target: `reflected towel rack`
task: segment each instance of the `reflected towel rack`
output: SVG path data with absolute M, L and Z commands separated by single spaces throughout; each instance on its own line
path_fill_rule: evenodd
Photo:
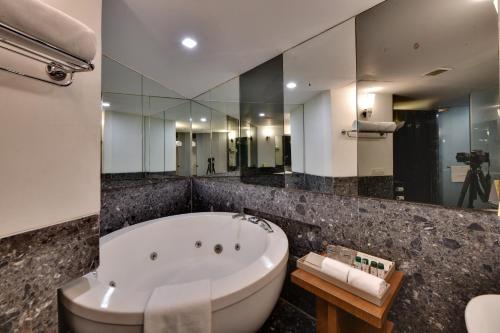
M 377 140 L 381 139 L 385 139 L 388 137 L 388 133 L 393 133 L 391 132 L 371 131 L 367 131 L 359 132 L 356 130 L 342 130 L 340 134 L 345 135 L 350 138 L 368 139 Z
M 73 80 L 73 74 L 79 72 L 88 72 L 94 70 L 94 65 L 89 61 L 80 58 L 57 47 L 0 22 L 0 48 L 25 57 L 46 65 L 45 69 L 46 73 L 50 79 L 47 79 L 24 73 L 11 68 L 0 66 L 0 70 L 57 86 L 66 87 L 72 84 Z M 25 43 L 30 46 L 24 46 Z

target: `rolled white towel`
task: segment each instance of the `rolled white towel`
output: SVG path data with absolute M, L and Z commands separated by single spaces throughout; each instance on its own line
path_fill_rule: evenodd
M 349 271 L 348 280 L 347 282 L 354 287 L 376 297 L 381 298 L 385 292 L 388 287 L 388 285 L 385 280 L 360 270 L 354 268 Z
M 358 130 L 360 132 L 386 132 L 393 133 L 396 129 L 397 126 L 395 122 L 376 122 L 359 120 L 355 120 L 353 123 L 353 128 L 354 130 Z
M 325 258 L 322 263 L 321 267 L 321 271 L 326 274 L 334 278 L 343 282 L 347 282 L 349 272 L 352 268 L 348 265 L 336 260 L 329 258 Z
M 93 59 L 96 53 L 96 37 L 94 31 L 84 24 L 76 19 L 57 9 L 39 0 L 0 0 L 0 22 L 1 22 L 15 29 L 48 43 L 89 62 Z

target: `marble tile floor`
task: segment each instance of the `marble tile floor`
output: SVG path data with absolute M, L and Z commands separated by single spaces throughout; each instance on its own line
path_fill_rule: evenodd
M 282 298 L 280 298 L 277 303 L 272 313 L 258 333 L 267 333 L 271 332 L 284 333 L 312 333 L 316 332 L 316 320 L 308 314 L 302 311 Z

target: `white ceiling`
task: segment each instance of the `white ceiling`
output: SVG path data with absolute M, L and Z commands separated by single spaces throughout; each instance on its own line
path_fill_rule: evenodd
M 419 0 L 417 1 L 389 1 L 359 16 L 356 23 L 357 47 L 357 64 L 358 92 L 378 92 L 389 93 L 406 97 L 412 100 L 397 105 L 397 109 L 424 110 L 464 105 L 469 104 L 469 93 L 476 91 L 494 89 L 498 87 L 498 15 L 492 0 Z M 434 78 L 423 75 L 442 67 L 453 69 Z
M 302 104 L 309 100 L 316 95 L 323 91 L 345 86 L 356 81 L 356 56 L 355 33 L 355 20 L 351 19 L 320 35 L 284 53 L 283 59 L 284 65 L 284 83 L 295 82 L 298 86 L 294 89 L 289 89 L 285 88 L 285 104 Z
M 232 78 L 277 55 L 297 44 L 383 1 L 381 0 L 316 0 L 312 1 L 296 0 L 257 0 L 247 1 L 225 0 L 200 1 L 192 0 L 103 0 L 103 53 L 136 70 L 187 97 L 192 98 L 223 82 Z M 187 50 L 180 45 L 181 38 L 190 36 L 198 40 L 198 47 L 192 50 Z

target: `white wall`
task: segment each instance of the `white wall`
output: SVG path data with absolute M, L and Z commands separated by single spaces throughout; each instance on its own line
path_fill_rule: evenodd
M 324 91 L 311 99 L 304 104 L 304 130 L 305 136 L 304 140 L 305 154 L 305 172 L 312 175 L 323 176 L 332 176 L 333 164 L 333 150 L 331 149 L 332 135 L 332 123 L 331 100 L 330 91 Z
M 103 173 L 116 173 L 139 172 L 143 172 L 143 117 L 139 115 L 110 111 L 105 111 L 103 138 L 103 165 L 102 167 Z
M 331 175 L 334 177 L 353 177 L 357 176 L 357 158 L 358 140 L 342 135 L 342 130 L 351 129 L 353 123 L 356 119 L 356 84 L 353 83 L 349 85 L 341 88 L 331 89 L 332 122 L 331 120 L 332 133 L 331 144 L 333 162 L 332 163 L 332 171 Z
M 170 121 L 166 120 L 164 130 L 164 157 L 165 155 L 164 170 L 162 171 L 171 172 L 176 171 L 177 160 L 176 159 L 176 126 L 175 121 Z
M 147 117 L 144 130 L 145 139 L 144 156 L 144 167 L 146 172 L 167 172 L 176 171 L 176 132 L 175 121 L 171 120 L 164 120 L 159 117 Z M 116 144 L 120 144 L 120 142 L 116 142 Z
M 359 176 L 374 176 L 393 175 L 393 134 L 388 134 L 387 139 L 373 140 L 366 139 L 368 140 L 358 139 L 358 164 Z M 384 94 L 378 93 L 375 94 L 373 112 L 370 121 L 393 121 L 393 96 L 390 94 Z M 360 115 L 358 119 L 362 119 Z
M 197 166 L 195 175 L 199 176 L 203 176 L 207 174 L 208 164 L 208 159 L 211 155 L 211 133 L 196 133 L 196 164 Z
M 73 85 L 67 88 L 53 87 L 40 82 L 2 72 L 0 76 L 0 99 L 2 103 L 2 110 L 0 114 L 0 150 L 1 154 L 0 173 L 0 237 L 6 236 L 63 222 L 98 213 L 100 208 L 100 130 L 101 115 L 100 111 L 101 77 L 100 41 L 101 27 L 101 0 L 72 1 L 62 0 L 44 0 L 49 4 L 54 6 L 90 26 L 98 37 L 97 57 L 94 62 L 96 66 L 94 72 L 76 74 Z M 1 51 L 0 56 L 0 65 L 9 62 L 21 70 L 29 71 L 35 66 L 30 62 L 26 61 L 17 56 Z
M 215 159 L 215 165 L 214 165 L 216 173 L 226 173 L 227 171 L 228 157 L 227 153 L 228 153 L 227 139 L 228 135 L 226 132 L 212 132 L 212 144 L 211 148 L 212 152 L 211 154 Z
M 280 136 L 283 135 L 283 128 L 280 126 L 257 126 L 257 167 L 276 167 L 276 136 Z M 269 140 L 266 140 L 266 137 L 269 137 Z
M 304 113 L 303 108 L 304 107 L 300 106 L 290 112 L 290 117 L 291 153 L 291 168 L 293 172 L 297 172 L 302 173 L 304 172 Z

